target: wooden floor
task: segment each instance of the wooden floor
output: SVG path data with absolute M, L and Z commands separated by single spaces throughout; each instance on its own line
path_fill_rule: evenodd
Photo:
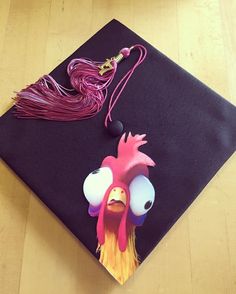
M 129 281 L 121 287 L 42 204 L 4 163 L 0 163 L 0 294 L 64 294 L 111 293 L 210 294 L 236 293 L 236 156 L 234 155 L 223 167 L 205 189 L 194 203 L 175 225 Z M 10 106 L 13 92 L 36 80 L 39 76 L 51 70 L 106 23 L 113 18 L 120 20 L 172 59 L 236 105 L 236 0 L 161 0 L 145 1 L 77 0 L 0 0 L 0 7 L 0 111 L 2 115 Z

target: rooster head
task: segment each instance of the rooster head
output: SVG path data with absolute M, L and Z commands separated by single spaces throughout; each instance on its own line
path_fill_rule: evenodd
M 89 174 L 86 178 L 83 185 L 83 189 L 85 196 L 89 203 L 89 209 L 88 211 L 91 216 L 98 216 L 97 227 L 97 237 L 100 244 L 104 244 L 105 240 L 104 224 L 105 220 L 111 221 L 119 223 L 118 230 L 118 241 L 120 250 L 125 251 L 127 244 L 127 225 L 140 226 L 142 225 L 148 212 L 153 205 L 155 198 L 155 190 L 149 179 L 149 166 L 155 166 L 154 161 L 148 156 L 137 149 L 148 142 L 144 139 L 146 134 L 132 136 L 130 132 L 127 137 L 125 133 L 121 138 L 118 145 L 118 152 L 117 157 L 111 156 L 104 157 L 100 167 Z

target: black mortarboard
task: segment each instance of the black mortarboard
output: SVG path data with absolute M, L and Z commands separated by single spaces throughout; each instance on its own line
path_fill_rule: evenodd
M 236 144 L 236 108 L 199 81 L 119 22 L 112 20 L 61 64 L 51 72 L 51 76 L 64 87 L 71 87 L 66 70 L 68 63 L 74 58 L 85 56 L 94 60 L 103 60 L 113 55 L 121 48 L 139 43 L 147 47 L 147 57 L 132 77 L 124 90 L 120 99 L 113 111 L 113 117 L 123 123 L 126 136 L 121 138 L 111 137 L 103 126 L 108 100 L 101 112 L 91 119 L 81 121 L 65 122 L 15 118 L 13 107 L 0 118 L 0 154 L 3 159 L 91 252 L 97 258 L 101 261 L 119 282 L 123 283 L 141 261 L 142 262 L 235 150 Z M 124 237 L 121 233 L 121 245 L 118 244 L 119 224 L 122 218 L 118 212 L 113 211 L 112 205 L 118 210 L 127 207 L 126 226 L 127 245 L 122 247 Z M 122 76 L 133 64 L 137 56 L 134 54 L 119 66 L 117 74 L 109 89 L 110 94 Z M 98 243 L 95 226 L 105 239 L 104 244 L 96 251 Z M 102 209 L 104 214 L 97 227 L 99 216 Z M 134 135 L 146 134 L 146 138 Z M 109 186 L 115 178 L 116 184 Z M 107 187 L 112 187 L 107 194 Z M 106 197 L 106 202 L 100 202 Z M 145 140 L 149 141 L 142 146 Z

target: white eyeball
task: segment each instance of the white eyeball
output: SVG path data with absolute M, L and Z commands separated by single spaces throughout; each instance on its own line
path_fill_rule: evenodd
M 134 178 L 130 184 L 129 188 L 130 192 L 130 207 L 134 215 L 139 216 L 140 216 L 146 213 L 150 210 L 153 205 L 155 198 L 155 191 L 153 186 L 149 180 L 149 179 L 142 175 L 139 175 Z
M 86 198 L 90 204 L 94 206 L 98 206 L 102 201 L 106 191 L 113 181 L 113 177 L 111 169 L 107 167 L 102 167 L 90 173 L 86 178 L 83 185 L 83 191 Z

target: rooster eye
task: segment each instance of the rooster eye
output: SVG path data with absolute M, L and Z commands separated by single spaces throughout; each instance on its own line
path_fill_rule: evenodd
M 103 167 L 98 169 L 97 169 L 90 173 L 86 178 L 84 182 L 83 187 L 84 194 L 86 198 L 91 205 L 96 206 L 100 205 L 102 201 L 106 191 L 113 181 L 113 177 L 111 169 L 107 167 Z
M 135 177 L 130 184 L 129 188 L 130 192 L 130 207 L 134 215 L 139 216 L 145 214 L 149 210 L 150 210 L 153 205 L 155 198 L 155 191 L 153 186 L 149 180 L 149 179 L 142 175 L 138 175 L 140 176 Z

